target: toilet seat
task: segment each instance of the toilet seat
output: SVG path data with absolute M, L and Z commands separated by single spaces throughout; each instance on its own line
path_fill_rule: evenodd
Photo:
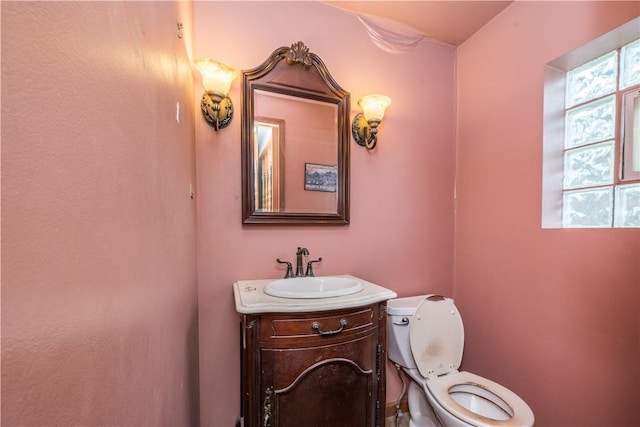
M 417 307 L 410 328 L 410 343 L 411 351 L 417 367 L 423 377 L 427 378 L 435 375 L 440 376 L 452 372 L 456 372 L 461 363 L 464 345 L 464 328 L 461 316 L 451 299 L 437 295 L 427 295 Z
M 468 372 L 454 372 L 438 377 L 432 377 L 425 381 L 425 386 L 439 405 L 451 415 L 473 426 L 482 427 L 512 426 L 516 427 L 534 425 L 534 416 L 532 411 L 523 399 L 505 387 L 488 379 Z M 483 400 L 491 402 L 496 406 L 502 406 L 506 405 L 504 413 L 505 419 L 501 419 L 485 416 L 468 409 L 453 398 L 451 392 L 453 387 L 466 385 L 480 393 L 484 392 Z

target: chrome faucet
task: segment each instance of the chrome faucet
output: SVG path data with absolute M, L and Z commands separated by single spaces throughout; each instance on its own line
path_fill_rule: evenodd
M 296 255 L 296 271 L 295 276 L 297 277 L 301 277 L 305 275 L 304 272 L 304 266 L 302 258 L 304 256 L 309 256 L 309 252 L 307 248 L 299 247 L 298 247 Z

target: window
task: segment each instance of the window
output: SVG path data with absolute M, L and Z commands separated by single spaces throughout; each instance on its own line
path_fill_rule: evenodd
M 640 227 L 640 43 L 636 29 L 635 39 L 598 55 L 593 55 L 584 62 L 586 48 L 555 61 L 545 73 L 545 133 L 543 196 L 543 227 L 579 228 Z M 573 64 L 579 56 L 581 64 Z

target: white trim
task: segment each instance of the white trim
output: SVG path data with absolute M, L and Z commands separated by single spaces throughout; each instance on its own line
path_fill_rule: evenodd
M 564 136 L 565 132 L 564 125 L 564 113 L 565 71 L 548 65 L 544 69 L 543 142 L 542 195 L 542 228 L 563 228 L 562 212 L 563 196 L 563 184 Z
M 622 120 L 621 149 L 624 150 L 621 156 L 621 180 L 626 181 L 640 179 L 640 88 L 635 88 L 622 94 L 622 109 L 621 116 Z

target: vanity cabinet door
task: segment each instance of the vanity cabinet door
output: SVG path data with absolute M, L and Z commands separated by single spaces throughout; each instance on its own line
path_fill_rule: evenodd
M 242 320 L 242 425 L 252 427 L 370 427 L 381 426 L 385 395 L 385 376 L 386 303 L 376 303 L 369 306 L 324 312 L 291 315 L 285 314 L 243 315 Z
M 327 427 L 331 426 L 368 427 L 374 425 L 376 404 L 372 397 L 376 396 L 377 377 L 376 358 L 377 340 L 373 333 L 337 344 L 311 346 L 292 349 L 263 349 L 261 353 L 262 365 L 262 388 L 267 403 L 264 410 L 267 417 L 271 419 L 271 426 L 284 427 Z

